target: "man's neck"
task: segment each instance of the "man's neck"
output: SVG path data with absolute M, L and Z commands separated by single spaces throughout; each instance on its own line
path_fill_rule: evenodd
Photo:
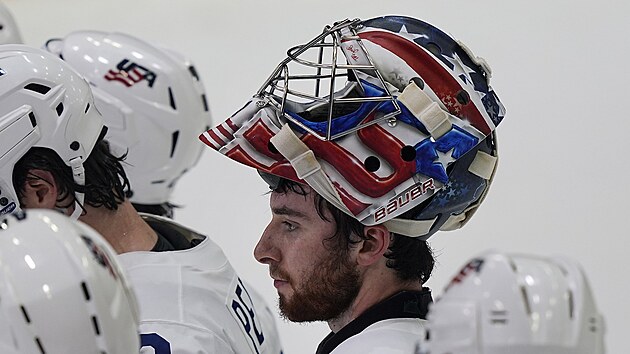
M 329 328 L 336 333 L 371 307 L 396 294 L 404 290 L 413 291 L 420 291 L 423 285 L 418 281 L 404 282 L 400 280 L 390 271 L 376 273 L 372 276 L 368 275 L 364 277 L 364 280 L 359 293 L 351 305 L 346 311 L 336 318 L 328 321 Z
M 110 244 L 118 254 L 135 251 L 151 251 L 157 240 L 157 235 L 136 211 L 128 200 L 124 200 L 126 201 L 119 205 L 117 210 L 110 210 L 104 207 L 94 208 L 86 205 L 87 213 L 79 219 L 98 231 Z

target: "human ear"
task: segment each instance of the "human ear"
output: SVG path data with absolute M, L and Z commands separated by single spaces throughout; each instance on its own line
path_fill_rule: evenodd
M 20 199 L 21 208 L 37 208 L 54 209 L 57 203 L 58 191 L 52 172 L 38 169 L 29 170 L 29 174 L 33 177 L 25 179 L 26 181 L 22 187 L 22 195 Z
M 390 232 L 382 225 L 378 225 L 374 226 L 365 226 L 364 231 L 364 238 L 361 242 L 357 257 L 357 263 L 361 265 L 368 266 L 378 262 L 382 260 L 384 253 L 388 250 L 390 243 Z

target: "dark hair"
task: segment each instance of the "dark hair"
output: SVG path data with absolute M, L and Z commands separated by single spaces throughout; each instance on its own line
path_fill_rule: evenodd
M 24 196 L 24 187 L 27 180 L 38 178 L 29 172 L 34 169 L 39 169 L 51 172 L 55 182 L 59 189 L 58 201 L 63 201 L 66 197 L 71 196 L 69 205 L 60 205 L 60 207 L 70 207 L 75 200 L 74 195 L 76 191 L 84 193 L 85 197 L 84 203 L 97 208 L 103 206 L 110 210 L 116 210 L 124 200 L 130 187 L 129 181 L 122 166 L 121 162 L 126 158 L 126 154 L 120 157 L 114 156 L 110 151 L 108 141 L 100 140 L 95 145 L 89 156 L 83 164 L 85 171 L 85 186 L 78 185 L 74 180 L 71 168 L 65 164 L 56 152 L 50 149 L 41 147 L 33 147 L 15 164 L 13 172 L 13 185 L 20 199 Z
M 391 232 L 392 241 L 384 256 L 388 259 L 386 263 L 387 267 L 394 269 L 398 278 L 405 281 L 410 280 L 417 280 L 423 283 L 429 279 L 433 270 L 435 262 L 432 250 L 426 241 L 413 237 L 409 237 Z M 365 225 L 335 207 L 317 193 L 314 194 L 314 201 L 317 212 L 321 219 L 326 221 L 331 222 L 326 216 L 325 211 L 327 210 L 331 213 L 336 225 L 336 232 L 328 239 L 332 242 L 336 242 L 335 246 L 342 250 L 347 251 L 351 245 L 365 239 L 364 232 Z M 307 195 L 304 185 L 281 177 L 273 189 L 273 191 L 280 193 L 292 192 L 301 195 Z

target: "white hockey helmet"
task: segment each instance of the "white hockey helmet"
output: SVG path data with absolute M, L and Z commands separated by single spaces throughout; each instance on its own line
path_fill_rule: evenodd
M 55 152 L 72 171 L 74 180 L 78 185 L 84 185 L 85 181 L 83 162 L 87 159 L 103 130 L 102 117 L 94 107 L 93 97 L 88 83 L 65 62 L 45 51 L 23 45 L 2 45 L 0 49 L 0 215 L 20 210 L 17 193 L 13 186 L 13 172 L 16 162 L 33 147 L 47 148 Z M 75 192 L 76 203 L 73 218 L 77 219 L 82 211 L 83 193 Z
M 176 182 L 186 172 L 197 164 L 204 147 L 196 138 L 200 131 L 208 128 L 211 123 L 210 111 L 206 99 L 205 89 L 197 71 L 190 60 L 173 51 L 160 48 L 127 34 L 92 31 L 75 31 L 60 39 L 52 39 L 47 42 L 46 48 L 69 63 L 93 85 L 96 104 L 109 128 L 107 138 L 113 150 L 124 153 L 128 151 L 125 168 L 131 184 L 131 202 L 142 204 L 161 204 L 169 202 Z
M 19 44 L 23 43 L 19 29 L 14 18 L 12 14 L 6 6 L 0 1 L 0 44 Z
M 30 209 L 30 210 L 6 217 L 0 223 L 0 344 L 22 354 L 45 354 L 92 353 L 125 354 L 137 352 L 140 346 L 138 330 L 139 317 L 136 300 L 121 268 L 117 261 L 115 252 L 97 232 L 82 222 L 73 220 L 53 210 Z
M 199 136 L 207 145 L 232 159 L 263 172 L 263 177 L 273 188 L 279 177 L 307 184 L 335 207 L 366 225 L 384 224 L 391 232 L 426 239 L 439 230 L 450 230 L 462 227 L 483 200 L 494 174 L 497 158 L 494 130 L 504 117 L 504 108 L 489 83 L 490 71 L 487 63 L 454 38 L 424 21 L 402 16 L 386 16 L 365 20 L 344 20 L 325 27 L 323 32 L 308 43 L 290 48 L 285 59 L 276 68 L 251 101 L 222 124 Z
M 432 354 L 579 354 L 604 354 L 604 321 L 597 309 L 585 274 L 575 261 L 562 257 L 543 258 L 529 255 L 509 255 L 493 252 L 487 252 L 468 262 L 453 279 L 443 294 L 429 309 L 427 331 L 427 338 L 421 346 L 424 352 Z

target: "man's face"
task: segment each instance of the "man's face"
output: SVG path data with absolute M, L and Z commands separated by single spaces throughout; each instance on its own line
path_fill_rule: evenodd
M 336 225 L 330 212 L 326 210 L 325 216 L 329 221 L 323 220 L 317 212 L 314 202 L 314 192 L 305 186 L 306 196 L 291 191 L 284 193 L 272 192 L 270 199 L 270 205 L 272 212 L 272 219 L 260 239 L 254 251 L 254 255 L 259 262 L 269 265 L 270 275 L 273 279 L 279 295 L 279 305 L 281 313 L 285 318 L 295 322 L 326 321 L 339 317 L 353 302 L 360 288 L 360 276 L 350 252 L 337 246 L 337 237 L 345 237 L 341 235 L 335 235 Z

